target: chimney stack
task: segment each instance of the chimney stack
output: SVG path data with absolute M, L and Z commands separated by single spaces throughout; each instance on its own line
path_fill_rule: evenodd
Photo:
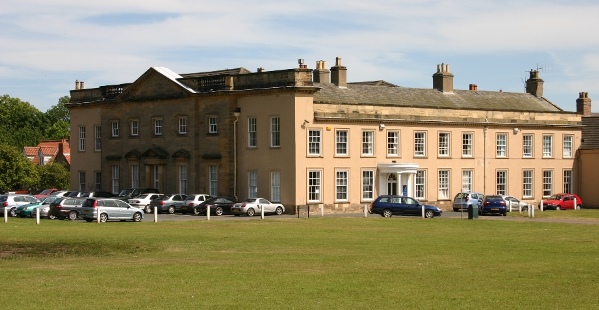
M 526 82 L 526 92 L 531 94 L 534 96 L 538 97 L 542 97 L 543 95 L 543 85 L 544 81 L 539 77 L 539 71 L 537 70 L 532 70 L 531 68 L 530 73 L 530 77 Z
M 592 112 L 591 111 L 591 98 L 588 97 L 588 93 L 586 92 L 579 92 L 579 97 L 576 101 L 576 111 L 577 113 L 582 115 L 583 116 L 591 116 Z
M 437 72 L 433 76 L 433 88 L 438 90 L 444 93 L 453 93 L 453 81 L 454 75 L 450 73 L 449 64 L 445 64 L 441 63 L 443 64 L 437 65 Z
M 325 61 L 321 60 L 320 60 L 316 62 L 316 68 L 313 72 L 313 78 L 315 83 L 330 83 L 330 72 L 327 68 L 326 70 L 326 65 Z
M 75 82 L 75 90 L 79 90 L 80 88 L 80 82 L 81 81 L 77 80 Z
M 84 89 L 85 87 L 84 86 L 84 82 L 82 81 L 80 81 L 80 88 L 78 89 Z
M 340 57 L 336 57 L 336 65 L 333 67 L 331 67 L 331 83 L 333 83 L 340 87 L 346 88 L 347 86 L 347 68 L 341 65 L 341 59 Z
M 469 90 L 472 91 L 477 91 L 478 89 L 477 85 L 475 84 L 469 84 Z

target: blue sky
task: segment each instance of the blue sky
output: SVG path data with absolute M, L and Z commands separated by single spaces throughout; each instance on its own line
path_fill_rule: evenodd
M 3 2 L 0 19 L 0 94 L 19 98 L 45 111 L 57 103 L 60 97 L 67 96 L 77 80 L 85 81 L 86 88 L 132 82 L 152 66 L 164 66 L 178 73 L 188 73 L 242 67 L 254 71 L 260 66 L 270 71 L 297 67 L 297 59 L 301 58 L 313 69 L 317 60 L 324 60 L 329 68 L 339 56 L 348 70 L 348 81 L 384 80 L 405 87 L 430 88 L 437 64 L 449 63 L 456 89 L 468 89 L 468 84 L 477 84 L 479 90 L 523 92 L 527 71 L 538 68 L 544 81 L 544 96 L 565 111 L 575 111 L 578 92 L 588 92 L 591 99 L 596 98 L 592 111 L 599 112 L 599 28 L 599 2 L 587 0 L 504 0 L 500 1 L 436 0 L 411 1 L 405 0 L 330 0 L 312 1 L 256 0 L 252 1 L 158 0 L 99 1 L 63 0 L 10 0 Z

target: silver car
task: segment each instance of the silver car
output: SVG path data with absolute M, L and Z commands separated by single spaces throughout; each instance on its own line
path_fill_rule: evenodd
M 144 209 L 146 214 L 147 213 L 152 213 L 152 209 L 150 206 L 150 202 L 151 204 L 152 200 L 157 199 L 163 196 L 162 194 L 154 193 L 147 193 L 141 195 L 134 198 L 128 199 L 128 203 L 132 206 Z
M 484 194 L 473 192 L 461 192 L 456 194 L 454 198 L 452 203 L 453 211 L 468 210 L 468 207 L 471 206 L 479 208 L 481 207 L 484 198 Z
M 140 208 L 134 207 L 119 199 L 109 198 L 87 198 L 82 206 L 80 216 L 88 222 L 97 221 L 99 215 L 100 222 L 105 222 L 109 220 L 117 220 L 122 221 L 127 220 L 131 220 L 135 222 L 140 222 L 144 217 L 144 210 Z
M 283 205 L 279 203 L 273 203 L 266 199 L 262 198 L 250 198 L 240 203 L 236 203 L 231 209 L 231 213 L 237 216 L 243 214 L 247 214 L 248 216 L 252 216 L 263 211 L 265 213 L 281 215 L 286 211 Z
M 38 203 L 40 200 L 31 195 L 15 194 L 9 194 L 7 195 L 0 195 L 0 216 L 4 216 L 5 209 L 7 211 L 8 215 L 12 217 L 17 216 L 16 211 L 17 207 L 28 204 L 33 203 Z

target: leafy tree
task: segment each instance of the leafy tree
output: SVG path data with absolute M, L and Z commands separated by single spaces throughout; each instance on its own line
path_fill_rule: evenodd
M 45 114 L 48 120 L 52 122 L 61 121 L 68 123 L 70 122 L 70 114 L 68 108 L 66 108 L 66 104 L 70 101 L 70 96 L 64 96 L 58 99 L 58 104 L 53 106 L 47 110 Z
M 21 149 L 25 146 L 36 146 L 42 138 L 47 122 L 43 113 L 27 102 L 24 102 L 17 98 L 12 98 L 6 94 L 0 97 L 0 140 L 4 143 Z
M 66 105 L 70 100 L 70 96 L 64 96 L 58 99 L 58 104 L 53 106 L 45 112 L 45 117 L 47 124 L 46 128 L 44 132 L 44 139 L 51 140 L 69 139 L 70 121 L 70 113 Z
M 21 150 L 13 146 L 4 144 L 0 144 L 0 191 L 4 192 L 14 190 L 29 189 L 36 186 L 39 182 L 39 174 L 34 164 L 28 158 L 24 156 Z
M 70 187 L 70 174 L 68 170 L 63 164 L 53 162 L 46 165 L 38 166 L 37 169 L 39 173 L 39 178 L 38 189 L 52 188 L 67 189 Z
M 51 140 L 55 140 L 68 139 L 69 137 L 70 129 L 70 125 L 69 123 L 62 120 L 60 120 L 54 123 L 53 123 L 47 128 L 46 129 L 44 133 L 44 139 Z

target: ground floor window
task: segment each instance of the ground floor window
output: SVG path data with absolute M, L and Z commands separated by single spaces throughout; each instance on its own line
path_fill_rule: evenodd
M 217 196 L 218 194 L 218 166 L 216 165 L 210 165 L 209 168 L 209 194 L 212 196 Z
M 308 173 L 308 202 L 320 202 L 321 200 L 321 170 L 309 170 Z
M 118 194 L 120 190 L 119 177 L 119 166 L 117 165 L 111 165 L 111 185 L 112 193 L 117 194 Z
M 449 170 L 439 170 L 438 181 L 438 199 L 442 200 L 444 199 L 445 200 L 450 198 L 449 189 L 449 174 L 450 174 Z
M 79 191 L 86 191 L 86 184 L 85 180 L 86 176 L 85 171 L 80 171 L 79 174 Z
M 465 192 L 472 192 L 473 172 L 473 170 L 462 170 L 462 191 Z
M 258 188 L 257 172 L 255 171 L 249 171 L 248 174 L 248 198 L 257 198 L 258 194 Z
M 533 170 L 524 170 L 523 173 L 523 198 L 532 198 L 533 196 Z
M 337 170 L 336 173 L 336 180 L 335 178 L 336 186 L 336 201 L 347 201 L 348 199 L 348 184 L 349 172 L 346 170 Z
M 426 171 L 424 170 L 419 170 L 416 172 L 415 181 L 415 198 L 420 199 L 425 199 L 426 195 L 425 187 L 426 181 Z
M 551 170 L 544 170 L 543 173 L 543 195 L 544 197 L 548 197 L 552 195 L 553 191 L 553 171 Z
M 362 171 L 362 200 L 367 201 L 373 200 L 374 198 L 374 171 L 372 170 L 366 170 Z
M 507 171 L 505 170 L 498 170 L 496 173 L 496 194 L 499 195 L 507 195 Z
M 572 170 L 564 170 L 563 173 L 563 192 L 566 193 L 572 193 Z
M 281 201 L 280 184 L 280 172 L 278 171 L 272 171 L 271 174 L 271 201 L 275 202 L 279 202 Z
M 102 188 L 102 181 L 101 172 L 99 171 L 95 171 L 95 190 L 100 191 Z
M 130 166 L 131 170 L 131 186 L 132 188 L 136 188 L 140 187 L 139 184 L 139 165 L 135 164 Z
M 188 180 L 187 173 L 187 165 L 179 165 L 179 174 L 178 172 L 179 178 L 179 193 L 183 194 L 187 194 L 187 178 Z

